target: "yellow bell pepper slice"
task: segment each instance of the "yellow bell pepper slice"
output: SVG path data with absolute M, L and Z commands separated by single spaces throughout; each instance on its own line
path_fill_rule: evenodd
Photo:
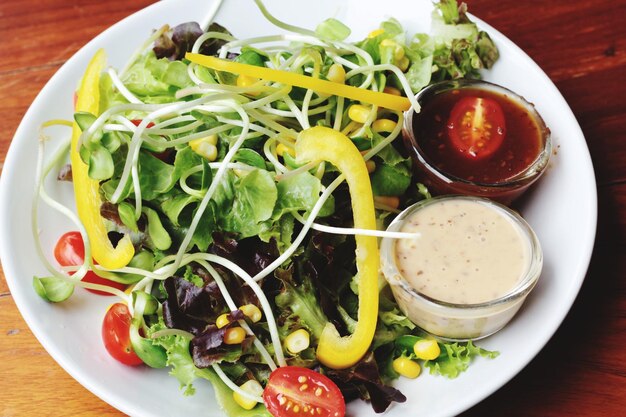
M 291 72 L 235 62 L 214 57 L 195 53 L 187 53 L 185 58 L 192 62 L 215 70 L 253 77 L 288 85 L 309 89 L 323 94 L 340 96 L 359 101 L 398 111 L 408 111 L 411 105 L 408 98 L 391 94 L 383 93 L 303 75 Z
M 356 235 L 356 264 L 358 272 L 358 288 L 359 302 L 356 328 L 351 335 L 342 337 L 331 322 L 327 324 L 321 334 L 316 354 L 321 363 L 333 369 L 344 369 L 357 363 L 368 350 L 373 338 L 377 323 L 379 290 L 378 286 L 379 254 L 376 237 Z M 359 151 L 350 139 L 338 131 L 326 127 L 318 126 L 300 132 L 295 146 L 296 160 L 300 163 L 311 161 L 326 161 L 338 168 L 345 177 L 348 185 L 351 199 L 355 228 L 376 230 L 376 219 L 371 184 L 365 162 Z
M 114 248 L 107 236 L 107 230 L 103 219 L 100 214 L 100 209 L 102 202 L 100 195 L 100 186 L 98 181 L 91 179 L 88 175 L 88 167 L 80 158 L 78 146 L 81 130 L 75 121 L 73 127 L 70 156 L 73 182 L 77 212 L 80 219 L 86 230 L 92 250 L 92 255 L 96 262 L 105 268 L 114 269 L 126 266 L 134 255 L 134 248 L 129 236 L 124 236 Z M 99 50 L 90 61 L 77 91 L 75 110 L 88 112 L 95 115 L 99 115 L 100 88 L 99 90 L 100 75 L 104 69 L 106 62 L 106 55 L 104 50 Z

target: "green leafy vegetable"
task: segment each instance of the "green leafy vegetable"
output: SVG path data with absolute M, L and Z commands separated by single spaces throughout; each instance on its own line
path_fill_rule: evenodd
M 119 217 L 123 224 L 131 230 L 135 232 L 139 231 L 137 221 L 135 217 L 135 209 L 130 203 L 126 202 L 121 202 L 117 207 Z
M 411 179 L 411 175 L 409 169 L 402 165 L 397 165 L 395 166 L 384 163 L 382 163 L 371 176 L 372 188 L 374 195 L 389 196 L 402 195 L 410 185 Z
M 226 216 L 221 216 L 220 223 L 225 231 L 229 231 L 238 232 L 241 237 L 248 237 L 257 235 L 268 227 L 264 222 L 270 219 L 274 210 L 278 195 L 276 184 L 268 171 L 256 169 L 241 179 L 236 181 L 233 204 L 230 213 Z
M 61 302 L 69 298 L 72 294 L 74 290 L 74 285 L 66 280 L 55 277 L 42 277 L 44 278 L 33 277 L 33 287 L 36 293 L 42 298 L 47 301 L 56 303 Z
M 277 271 L 277 277 L 282 281 L 283 287 L 282 291 L 275 299 L 277 305 L 281 310 L 281 317 L 279 321 L 285 323 L 281 327 L 282 332 L 285 336 L 300 327 L 305 327 L 311 334 L 314 339 L 318 339 L 328 320 L 320 307 L 319 302 L 315 294 L 315 289 L 309 277 L 304 273 L 300 276 L 301 281 L 298 285 L 294 280 L 293 275 L 293 270 Z
M 154 343 L 151 339 L 143 338 L 139 333 L 139 319 L 133 319 L 130 329 L 130 338 L 133 351 L 134 351 L 144 363 L 153 368 L 162 368 L 166 366 L 167 360 L 166 352 L 162 346 Z
M 144 207 L 143 212 L 147 215 L 148 229 L 148 235 L 150 238 L 153 245 L 159 250 L 163 251 L 169 249 L 172 243 L 171 238 L 169 234 L 165 229 L 162 224 L 158 214 L 156 211 L 146 207 Z
M 442 354 L 435 360 L 425 362 L 425 366 L 430 369 L 430 373 L 436 375 L 442 375 L 451 378 L 456 378 L 459 374 L 467 369 L 473 358 L 480 356 L 493 359 L 500 354 L 494 351 L 489 351 L 476 346 L 470 341 L 465 344 L 457 343 L 440 343 Z
M 321 38 L 339 41 L 345 40 L 350 35 L 351 31 L 349 27 L 348 27 L 338 20 L 333 18 L 329 18 L 320 23 L 316 28 L 316 34 Z
M 272 216 L 274 218 L 278 218 L 289 212 L 300 211 L 310 211 L 318 200 L 321 190 L 321 183 L 319 179 L 307 172 L 303 172 L 299 174 L 280 181 L 277 183 L 277 201 Z

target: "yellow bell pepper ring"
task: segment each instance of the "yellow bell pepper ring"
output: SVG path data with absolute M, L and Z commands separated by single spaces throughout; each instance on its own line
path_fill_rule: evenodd
M 99 182 L 88 177 L 88 167 L 81 159 L 78 147 L 81 130 L 75 121 L 73 127 L 70 156 L 77 213 L 86 230 L 92 250 L 92 255 L 96 262 L 107 269 L 116 269 L 126 266 L 134 256 L 134 248 L 129 236 L 125 235 L 114 248 L 108 237 L 106 226 L 100 214 L 101 200 Z M 84 74 L 77 92 L 75 110 L 78 112 L 82 111 L 91 113 L 95 115 L 99 115 L 100 87 L 99 89 L 100 77 L 106 63 L 106 55 L 103 50 L 99 50 L 90 61 Z
M 354 332 L 350 335 L 342 337 L 332 323 L 327 323 L 321 334 L 316 354 L 321 363 L 333 369 L 343 369 L 354 365 L 363 357 L 370 347 L 375 332 L 378 314 L 378 302 L 379 292 L 378 287 L 379 257 L 376 237 L 356 235 L 356 263 L 358 274 L 358 292 L 359 298 L 357 322 Z M 334 165 L 345 176 L 351 199 L 355 228 L 376 230 L 376 218 L 370 179 L 365 162 L 359 151 L 350 139 L 338 131 L 325 127 L 317 126 L 304 130 L 299 134 L 295 147 L 297 163 L 302 163 L 310 161 L 326 161 Z
M 218 71 L 222 71 L 284 84 L 309 89 L 321 94 L 340 96 L 359 101 L 398 111 L 406 111 L 410 109 L 411 104 L 408 98 L 361 88 L 286 71 L 240 63 L 195 53 L 186 53 L 185 58 L 192 62 Z

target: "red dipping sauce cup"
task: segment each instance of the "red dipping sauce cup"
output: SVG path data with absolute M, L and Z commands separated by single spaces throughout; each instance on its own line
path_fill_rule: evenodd
M 404 143 L 412 158 L 418 181 L 423 182 L 434 195 L 457 194 L 485 197 L 509 205 L 526 191 L 544 172 L 548 164 L 552 149 L 549 129 L 533 105 L 519 95 L 504 87 L 481 80 L 467 80 L 442 81 L 431 85 L 417 94 L 416 98 L 422 109 L 418 114 L 411 109 L 405 115 L 403 130 Z M 465 98 L 465 102 L 473 98 L 479 98 L 486 103 L 498 102 L 504 115 L 506 130 L 502 144 L 503 148 L 496 151 L 491 150 L 486 156 L 472 157 L 473 153 L 457 149 L 451 133 L 455 123 L 455 104 Z M 506 171 L 500 169 L 513 161 L 517 165 Z

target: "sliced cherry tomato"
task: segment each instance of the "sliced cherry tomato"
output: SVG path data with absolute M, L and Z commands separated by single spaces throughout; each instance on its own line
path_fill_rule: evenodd
M 305 415 L 313 415 L 323 417 L 344 417 L 346 408 L 343 396 L 336 384 L 327 377 L 310 369 L 294 366 L 285 366 L 272 371 L 267 385 L 263 393 L 264 402 L 269 412 L 275 417 L 293 417 Z
M 84 258 L 84 245 L 81 234 L 77 231 L 72 231 L 66 233 L 59 238 L 54 250 L 54 257 L 61 266 L 71 266 L 82 265 Z M 123 291 L 127 285 L 100 277 L 90 270 L 82 280 L 90 283 L 109 286 Z M 88 291 L 101 295 L 112 295 L 106 292 L 88 289 Z
M 107 311 L 102 324 L 102 336 L 105 347 L 110 355 L 121 363 L 132 366 L 144 363 L 135 353 L 132 348 L 130 338 L 130 328 L 132 317 L 126 305 L 121 303 L 114 303 Z
M 452 145 L 460 152 L 470 159 L 482 159 L 496 152 L 502 143 L 506 134 L 505 117 L 501 107 L 494 99 L 467 96 L 459 100 L 452 109 L 448 123 L 448 132 Z

